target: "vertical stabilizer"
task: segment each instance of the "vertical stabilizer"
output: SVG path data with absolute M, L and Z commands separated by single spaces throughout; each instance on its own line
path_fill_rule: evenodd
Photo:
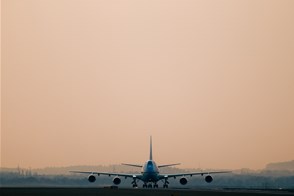
M 149 160 L 153 160 L 152 153 L 152 136 L 150 136 L 150 155 Z

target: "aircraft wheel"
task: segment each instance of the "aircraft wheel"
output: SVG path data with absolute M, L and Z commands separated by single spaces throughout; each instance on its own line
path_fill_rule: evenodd
M 147 188 L 147 185 L 145 184 L 143 184 L 143 188 Z
M 163 188 L 168 188 L 168 186 L 169 185 L 165 184 L 164 183 Z

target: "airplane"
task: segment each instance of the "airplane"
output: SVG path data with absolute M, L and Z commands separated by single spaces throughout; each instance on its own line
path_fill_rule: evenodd
M 96 181 L 95 175 L 115 176 L 112 181 L 116 185 L 120 185 L 121 181 L 120 177 L 129 178 L 133 178 L 132 184 L 134 189 L 138 187 L 138 182 L 141 181 L 143 182 L 143 188 L 158 188 L 158 181 L 163 181 L 163 188 L 168 188 L 168 183 L 169 185 L 168 179 L 172 178 L 177 179 L 175 178 L 180 177 L 179 181 L 181 185 L 185 185 L 189 182 L 185 176 L 202 175 L 200 176 L 206 175 L 204 179 L 207 183 L 211 183 L 213 180 L 211 174 L 228 173 L 232 171 L 220 171 L 208 172 L 204 171 L 200 172 L 189 172 L 185 173 L 167 174 L 160 174 L 159 169 L 160 168 L 178 165 L 181 163 L 171 164 L 157 165 L 153 159 L 152 152 L 152 138 L 150 135 L 150 149 L 149 160 L 146 161 L 144 165 L 131 164 L 121 163 L 124 165 L 134 167 L 142 168 L 141 173 L 137 174 L 120 173 L 102 172 L 79 171 L 69 171 L 72 173 L 89 174 L 88 179 L 89 182 L 92 183 Z

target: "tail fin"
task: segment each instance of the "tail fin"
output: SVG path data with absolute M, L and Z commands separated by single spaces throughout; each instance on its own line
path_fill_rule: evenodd
M 152 153 L 152 136 L 150 136 L 150 155 L 149 160 L 153 160 Z

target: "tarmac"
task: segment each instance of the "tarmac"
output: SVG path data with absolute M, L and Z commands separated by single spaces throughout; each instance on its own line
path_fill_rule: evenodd
M 192 189 L 138 189 L 112 188 L 107 187 L 103 188 L 0 188 L 0 195 L 3 196 L 65 196 L 101 196 L 105 195 L 110 196 L 133 196 L 137 195 L 144 196 L 196 196 L 231 196 L 236 195 L 247 196 L 263 196 L 290 195 L 294 195 L 294 190 L 267 190 L 235 189 L 218 189 L 208 190 Z

